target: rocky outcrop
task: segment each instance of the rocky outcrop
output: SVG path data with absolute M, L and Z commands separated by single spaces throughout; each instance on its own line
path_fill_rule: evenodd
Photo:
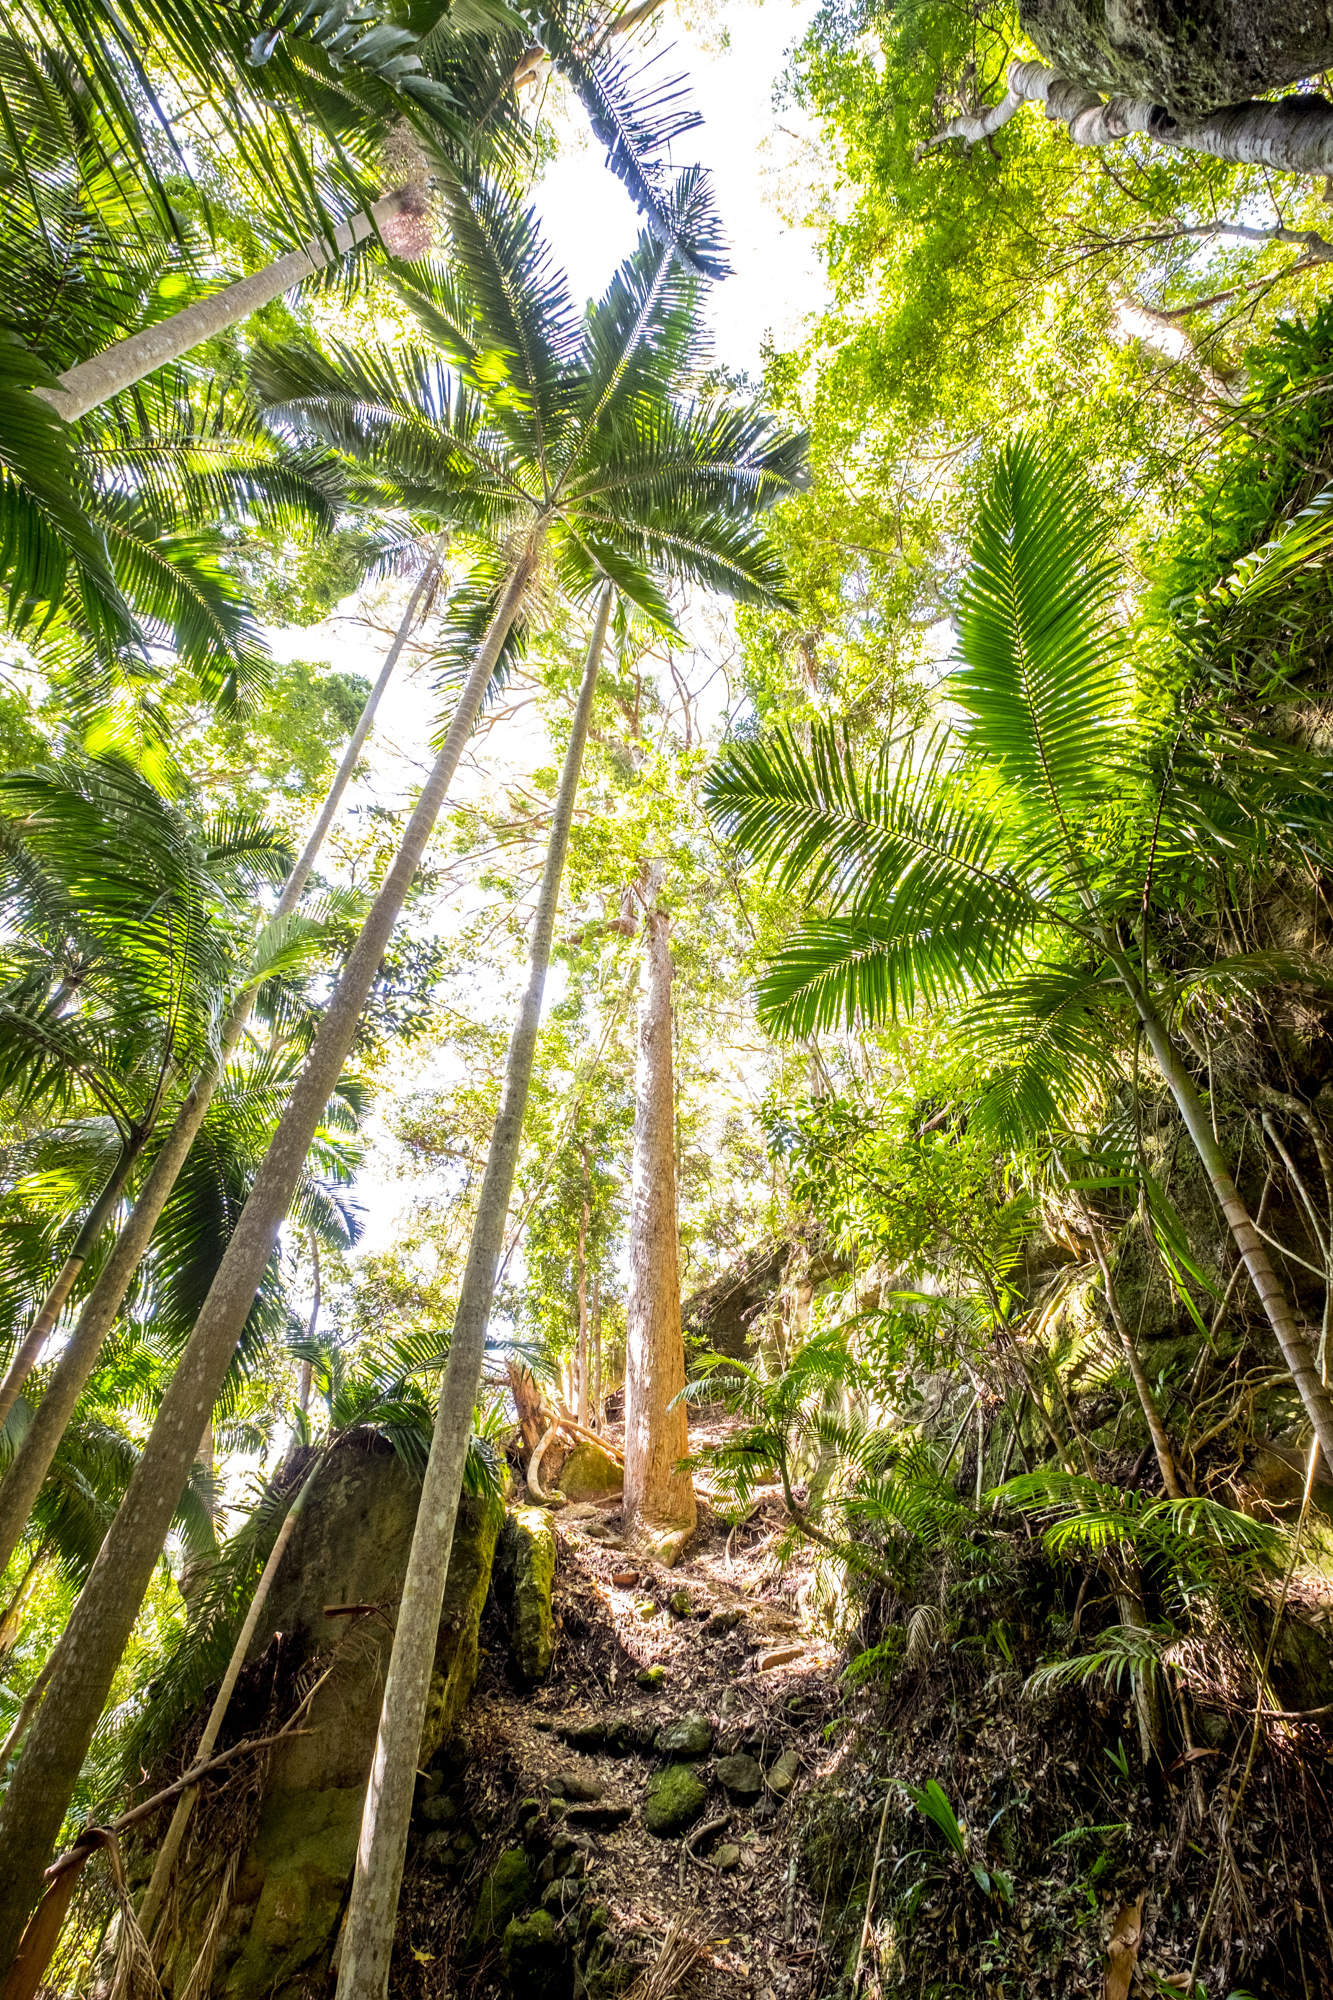
M 297 1682 L 331 1664 L 333 1669 L 314 1697 L 302 1734 L 276 1749 L 262 1777 L 262 1798 L 240 1855 L 220 1852 L 204 1838 L 187 1850 L 182 1885 L 183 1937 L 163 1976 L 168 1992 L 184 1980 L 221 1905 L 211 1994 L 219 2000 L 296 2000 L 326 1975 L 354 1864 L 364 1791 L 377 1731 L 385 1675 L 418 1501 L 419 1479 L 381 1445 L 351 1442 L 329 1457 L 294 1532 L 255 1638 L 252 1663 L 280 1656 L 284 1680 Z M 503 1511 L 501 1501 L 463 1498 L 446 1589 L 422 1755 L 423 1765 L 457 1724 L 476 1677 L 479 1627 Z M 234 1867 L 229 1896 L 223 1887 Z
M 622 1492 L 624 1477 L 624 1466 L 594 1441 L 584 1439 L 580 1441 L 570 1453 L 560 1470 L 558 1481 L 559 1490 L 569 1502 L 597 1501 Z
M 555 1536 L 550 1515 L 539 1507 L 521 1506 L 508 1511 L 500 1537 L 495 1566 L 495 1589 L 508 1634 L 511 1659 L 520 1681 L 530 1687 L 544 1679 L 551 1665 L 554 1648 L 554 1619 L 552 1598 L 556 1558 Z

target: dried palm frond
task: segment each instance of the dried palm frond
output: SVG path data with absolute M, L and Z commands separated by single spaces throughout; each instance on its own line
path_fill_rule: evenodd
M 908 1621 L 904 1661 L 909 1668 L 920 1667 L 945 1637 L 945 1619 L 938 1605 L 924 1604 L 914 1608 Z
M 685 1933 L 678 1919 L 673 1919 L 666 1930 L 656 1961 L 641 1972 L 627 1992 L 625 2000 L 677 2000 L 684 1983 L 703 1954 L 702 1944 Z

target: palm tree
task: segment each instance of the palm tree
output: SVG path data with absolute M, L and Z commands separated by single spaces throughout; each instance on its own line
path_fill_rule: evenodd
M 456 271 L 424 265 L 402 284 L 403 297 L 434 345 L 361 358 L 339 349 L 328 359 L 307 346 L 264 355 L 259 383 L 276 410 L 337 444 L 417 518 L 468 522 L 505 545 L 505 561 L 483 572 L 485 624 L 446 736 L 337 987 L 160 1411 L 135 1480 L 68 1626 L 56 1667 L 0 1813 L 0 1966 L 9 1963 L 149 1579 L 170 1516 L 280 1227 L 313 1132 L 342 1070 L 398 915 L 484 698 L 543 562 L 565 590 L 579 597 L 607 582 L 655 620 L 670 614 L 652 571 L 744 595 L 776 588 L 779 565 L 741 509 L 788 488 L 803 462 L 803 441 L 779 431 L 761 410 L 714 402 L 683 404 L 675 392 L 699 349 L 693 277 L 677 256 L 678 241 L 707 246 L 714 235 L 701 176 L 683 175 L 670 206 L 674 226 L 666 241 L 647 235 L 597 307 L 581 320 L 528 212 L 520 211 L 494 187 L 452 180 L 447 189 Z
M 81 1216 L 51 1284 L 18 1343 L 0 1389 L 2 1425 L 112 1212 L 119 1206 L 132 1170 L 150 1136 L 178 1065 L 208 1044 L 212 1010 L 230 958 L 238 892 L 281 865 L 282 847 L 267 830 L 242 820 L 199 832 L 135 772 L 112 759 L 62 769 L 0 776 L 0 903 L 10 931 L 0 1004 L 0 1083 L 14 1116 L 75 1115 L 86 1108 L 111 1125 L 117 1139 L 102 1187 Z
M 1126 634 L 1114 608 L 1120 580 L 1105 521 L 1064 456 L 1022 440 L 1003 452 L 983 501 L 961 604 L 960 662 L 944 691 L 963 719 L 920 754 L 891 742 L 865 771 L 831 728 L 815 729 L 808 749 L 791 731 L 729 749 L 709 778 L 711 812 L 780 883 L 829 900 L 827 914 L 808 920 L 773 961 L 760 984 L 761 1015 L 776 1032 L 806 1035 L 840 1022 L 884 1020 L 923 1006 L 967 1005 L 966 1025 L 999 1068 L 971 1113 L 1003 1134 L 1057 1130 L 1105 1085 L 1124 1012 L 1147 1041 L 1205 1171 L 1328 1463 L 1333 1466 L 1333 1404 L 1169 1024 L 1181 992 L 1201 983 L 1241 992 L 1270 977 L 1309 977 L 1311 966 L 1238 956 L 1183 973 L 1167 967 L 1149 918 L 1169 918 L 1211 882 L 1224 894 L 1240 872 L 1271 867 L 1274 855 L 1329 865 L 1328 763 L 1231 727 L 1203 661 L 1165 726 L 1152 724 L 1134 698 Z M 1231 605 L 1261 598 L 1329 542 L 1327 512 L 1318 506 L 1228 582 Z
M 0 1485 L 0 1573 L 13 1553 L 61 1439 L 171 1196 L 247 1027 L 261 982 L 274 976 L 291 953 L 304 947 L 303 927 L 293 920 L 321 847 L 353 775 L 380 702 L 421 611 L 438 582 L 440 561 L 438 554 L 429 557 L 414 588 L 378 678 L 369 693 L 319 815 L 262 931 L 216 1040 L 200 1064 L 66 1342 L 33 1419 Z M 7 1412 L 8 1377 L 0 1389 L 0 1423 Z M 29 1367 L 42 1342 L 30 1340 L 24 1344 Z M 90 1242 L 102 1222 L 87 1228 Z M 116 1188 L 116 1202 L 124 1185 L 123 1175 Z

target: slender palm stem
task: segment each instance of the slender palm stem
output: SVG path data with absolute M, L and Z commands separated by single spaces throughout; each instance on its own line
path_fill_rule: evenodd
M 503 1085 L 456 1313 L 386 1681 L 380 1725 L 364 1806 L 355 1878 L 344 1931 L 337 2000 L 385 2000 L 414 1785 L 462 1479 L 505 1225 L 519 1153 L 558 899 L 612 595 L 609 583 L 598 606 L 568 749 L 565 755 L 533 926 L 528 984 L 513 1028 Z
M 32 1422 L 0 1484 L 0 1573 L 17 1545 L 71 1417 L 221 1082 L 250 1018 L 256 989 L 250 984 L 238 996 L 225 1023 L 217 1053 L 202 1066 L 185 1097 L 54 1370 Z M 290 916 L 297 907 L 324 840 L 353 775 L 379 705 L 440 567 L 439 555 L 433 557 L 413 591 L 378 678 L 368 696 L 315 825 L 282 890 L 274 921 Z M 0 1423 L 12 1404 L 0 1405 Z
M 0 1975 L 12 1961 L 119 1662 L 143 1600 L 206 1422 L 217 1399 L 316 1131 L 345 1064 L 395 925 L 539 557 L 540 529 L 536 527 L 516 560 L 454 713 L 450 729 L 333 995 L 163 1400 L 135 1474 L 65 1630 L 59 1660 L 0 1811 Z
M 328 239 L 313 238 L 303 247 L 185 307 L 178 312 L 115 343 L 93 357 L 59 375 L 60 388 L 34 391 L 71 423 L 154 372 L 235 325 L 396 220 L 407 209 L 421 208 L 421 190 L 401 189 L 392 192 L 336 228 Z

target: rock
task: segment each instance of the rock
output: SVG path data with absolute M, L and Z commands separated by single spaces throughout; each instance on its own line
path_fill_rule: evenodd
M 792 1790 L 800 1771 L 800 1758 L 794 1750 L 787 1750 L 780 1755 L 767 1774 L 767 1782 L 771 1791 L 781 1798 L 786 1798 Z
M 564 1824 L 589 1831 L 606 1832 L 612 1831 L 625 1823 L 631 1815 L 630 1806 L 604 1803 L 572 1805 L 566 1813 Z
M 533 1900 L 536 1888 L 528 1856 L 522 1848 L 512 1848 L 502 1853 L 494 1867 L 484 1879 L 464 1949 L 464 1957 L 473 1961 L 486 1950 L 526 1905 Z
M 620 1756 L 649 1751 L 654 1747 L 658 1726 L 654 1718 L 632 1714 L 608 1721 L 605 1747 L 610 1754 Z
M 687 1764 L 672 1764 L 656 1773 L 649 1781 L 645 1793 L 643 1816 L 646 1831 L 660 1838 L 671 1838 L 683 1833 L 699 1819 L 706 1805 L 707 1791 L 697 1775 Z
M 502 1947 L 502 1970 L 507 1990 L 518 2000 L 561 2000 L 572 1991 L 572 1971 L 567 1948 L 549 1911 L 541 1908 L 527 1916 L 510 1921 L 504 1932 Z
M 653 1599 L 644 1599 L 637 1602 L 634 1608 L 637 1616 L 644 1622 L 649 1622 L 656 1617 L 658 1607 Z
M 695 1529 L 689 1526 L 655 1526 L 645 1523 L 640 1523 L 635 1539 L 646 1554 L 660 1562 L 666 1569 L 674 1568 Z
M 715 1777 L 734 1804 L 751 1805 L 759 1796 L 763 1787 L 763 1772 L 757 1760 L 748 1754 L 740 1753 L 719 1759 L 715 1766 Z
M 426 1799 L 416 1810 L 415 1819 L 431 1827 L 451 1825 L 458 1819 L 459 1811 L 456 1801 L 448 1793 L 440 1793 Z
M 587 1754 L 595 1753 L 604 1749 L 606 1741 L 606 1724 L 598 1719 L 589 1717 L 572 1719 L 557 1725 L 560 1736 L 569 1747 Z
M 640 1969 L 626 1962 L 614 1961 L 592 1972 L 585 1983 L 588 2000 L 614 2000 L 636 1981 Z
M 575 1801 L 593 1802 L 602 1799 L 603 1787 L 595 1780 L 571 1772 L 554 1774 L 548 1781 L 548 1789 L 556 1796 Z
M 661 1755 L 677 1759 L 691 1759 L 707 1755 L 712 1746 L 713 1732 L 707 1717 L 698 1711 L 691 1711 L 663 1726 L 657 1733 L 656 1748 Z
M 760 1656 L 756 1664 L 756 1672 L 767 1672 L 801 1659 L 805 1656 L 805 1649 L 801 1646 L 787 1646 L 778 1648 Z
M 713 1611 L 707 1618 L 703 1628 L 706 1635 L 715 1636 L 731 1632 L 739 1625 L 745 1614 L 740 1608 L 730 1608 Z
M 640 1572 L 632 1569 L 623 1569 L 612 1572 L 611 1581 L 615 1587 L 625 1589 L 635 1588 L 640 1582 Z
M 650 1691 L 659 1688 L 666 1680 L 666 1668 L 660 1663 L 638 1670 L 635 1676 L 636 1683 L 640 1688 Z
M 542 1509 L 523 1505 L 507 1513 L 496 1556 L 496 1590 L 505 1615 L 512 1661 L 521 1680 L 529 1687 L 538 1684 L 548 1672 L 554 1649 L 554 1625 L 552 1597 L 556 1558 L 555 1534 L 549 1515 Z
M 307 1719 L 308 1732 L 273 1747 L 253 1830 L 239 1858 L 235 1893 L 218 1943 L 212 1990 L 219 2000 L 249 2000 L 256 1994 L 291 2000 L 324 1984 L 354 1864 L 366 1781 L 376 1738 L 392 1632 L 391 1615 L 325 1618 L 325 1606 L 376 1606 L 391 1614 L 401 1592 L 420 1494 L 420 1480 L 378 1439 L 350 1438 L 327 1455 L 292 1535 L 253 1638 L 250 1665 L 280 1642 L 282 1676 L 295 1678 L 332 1644 L 355 1632 L 335 1675 L 317 1691 Z M 460 1504 L 419 1762 L 426 1766 L 445 1737 L 453 1735 L 476 1676 L 479 1628 L 503 1508 L 499 1500 L 468 1497 Z M 182 1964 L 196 1961 L 215 1898 L 196 1894 L 218 1857 L 208 1850 L 184 1869 Z M 436 1866 L 453 1866 L 462 1834 L 440 1826 Z
M 693 1608 L 691 1600 L 687 1591 L 683 1589 L 675 1591 L 668 1600 L 668 1608 L 674 1617 L 686 1619 L 693 1615 Z
M 718 1871 L 727 1872 L 738 1869 L 741 1859 L 741 1849 L 736 1843 L 727 1843 L 718 1848 L 713 1862 Z
M 559 1489 L 569 1501 L 593 1501 L 622 1491 L 624 1478 L 623 1466 L 599 1445 L 591 1440 L 582 1440 L 569 1455 L 559 1475 Z

